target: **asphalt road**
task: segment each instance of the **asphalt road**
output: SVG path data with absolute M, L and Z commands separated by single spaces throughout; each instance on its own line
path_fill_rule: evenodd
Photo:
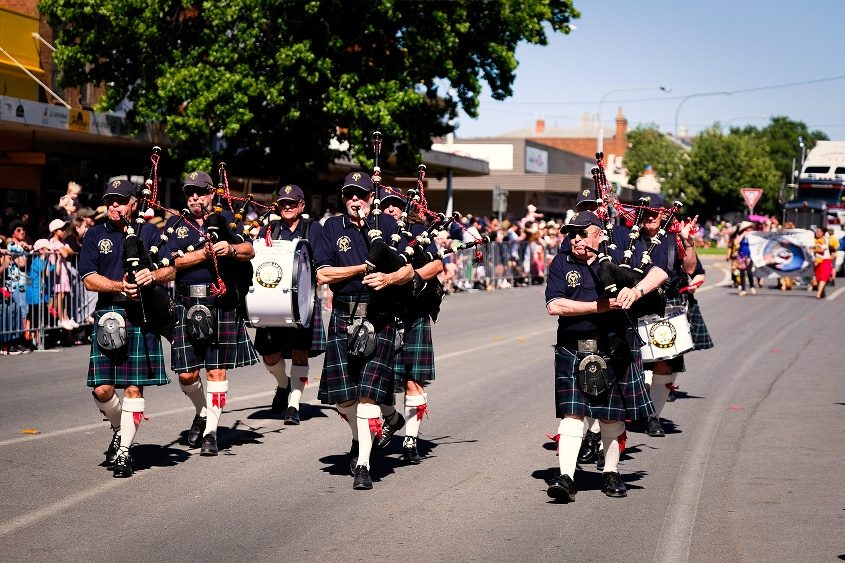
M 423 422 L 420 444 L 423 464 L 405 467 L 400 460 L 397 438 L 386 453 L 373 455 L 374 490 L 354 491 L 344 462 L 350 439 L 348 427 L 331 408 L 316 403 L 316 382 L 305 389 L 302 426 L 285 426 L 269 412 L 274 382 L 261 365 L 234 371 L 220 435 L 221 456 L 204 459 L 181 443 L 194 412 L 176 384 L 147 390 L 147 416 L 137 436 L 135 477 L 120 481 L 99 465 L 111 436 L 84 384 L 88 352 L 83 347 L 0 358 L 0 552 L 4 561 L 180 561 L 184 560 L 325 561 L 373 559 L 420 561 L 827 561 L 845 558 L 845 495 L 839 485 L 845 458 L 843 318 L 844 280 L 819 302 L 809 292 L 764 289 L 756 296 L 738 297 L 736 290 L 716 285 L 724 276 L 717 263 L 699 299 L 717 348 L 688 355 L 687 372 L 679 376 L 679 399 L 665 408 L 665 439 L 632 432 L 620 468 L 630 492 L 626 499 L 609 498 L 600 492 L 601 477 L 592 465 L 575 474 L 579 492 L 572 504 L 556 504 L 547 497 L 545 480 L 557 469 L 554 446 L 545 435 L 556 433 L 552 374 L 555 321 L 545 313 L 542 287 L 449 296 L 434 331 L 438 379 L 429 391 L 430 418 Z

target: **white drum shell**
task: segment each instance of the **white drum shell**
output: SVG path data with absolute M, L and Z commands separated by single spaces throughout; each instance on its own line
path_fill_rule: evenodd
M 667 360 L 674 358 L 694 349 L 689 322 L 687 318 L 686 307 L 675 305 L 666 306 L 665 317 L 660 317 L 653 315 L 640 318 L 638 322 L 638 333 L 644 344 L 641 348 L 642 360 L 648 362 Z
M 292 241 L 273 240 L 270 247 L 260 238 L 254 245 L 255 255 L 252 260 L 253 272 L 252 285 L 245 299 L 248 324 L 253 327 L 279 327 L 306 328 L 310 326 L 314 304 L 315 290 L 310 247 L 305 239 L 296 239 Z M 303 291 L 308 295 L 301 295 Z

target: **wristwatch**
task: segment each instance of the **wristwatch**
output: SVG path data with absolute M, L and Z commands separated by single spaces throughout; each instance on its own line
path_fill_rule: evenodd
M 643 297 L 645 292 L 644 293 L 644 289 L 640 286 L 639 285 L 634 288 L 640 292 L 640 296 Z
M 234 245 L 230 245 L 230 249 L 229 254 L 230 257 L 235 257 L 237 253 L 237 250 L 235 246 Z

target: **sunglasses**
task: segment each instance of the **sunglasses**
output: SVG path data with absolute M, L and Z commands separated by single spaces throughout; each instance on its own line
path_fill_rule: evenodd
M 370 192 L 359 188 L 347 187 L 342 190 L 343 197 L 347 199 L 351 199 L 355 196 L 362 200 L 365 199 L 369 196 Z
M 187 187 L 182 190 L 187 198 L 191 197 L 195 195 L 203 196 L 207 195 L 211 192 L 206 189 L 198 187 Z
M 583 239 L 587 238 L 589 235 L 588 228 L 587 227 L 583 228 L 580 228 L 576 230 L 570 230 L 568 234 L 569 237 L 574 239 L 577 236 Z
M 298 206 L 300 202 L 299 200 L 289 200 L 285 199 L 283 200 L 278 200 L 278 202 L 279 206 L 283 208 L 287 207 L 294 208 Z

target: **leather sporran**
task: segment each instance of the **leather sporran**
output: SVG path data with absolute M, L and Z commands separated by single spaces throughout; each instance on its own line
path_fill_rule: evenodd
M 202 343 L 211 342 L 214 338 L 216 334 L 216 319 L 212 311 L 207 306 L 200 304 L 196 304 L 188 309 L 186 315 L 186 326 L 188 335 L 191 340 L 197 343 Z
M 599 349 L 597 340 L 578 340 L 577 344 L 576 361 L 575 365 L 576 371 L 576 380 L 579 387 L 584 394 L 595 397 L 607 392 L 616 382 L 618 378 L 617 370 L 621 359 L 618 354 L 610 354 L 602 353 Z
M 376 346 L 376 331 L 374 326 L 369 320 L 359 317 L 355 317 L 347 328 L 348 333 L 347 338 L 347 352 L 349 356 L 357 358 L 365 358 L 370 356 L 375 352 Z
M 126 320 L 124 316 L 114 311 L 109 311 L 102 314 L 97 321 L 97 341 L 98 345 L 104 352 L 113 353 L 126 348 L 128 341 L 127 339 Z

